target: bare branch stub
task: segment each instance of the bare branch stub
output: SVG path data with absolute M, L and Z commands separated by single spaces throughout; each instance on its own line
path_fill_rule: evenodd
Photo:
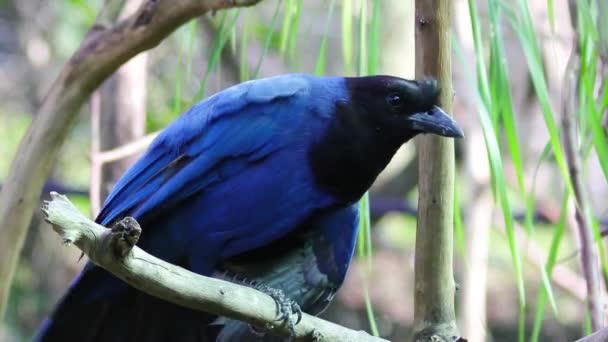
M 115 256 L 119 258 L 124 258 L 132 249 L 137 243 L 141 234 L 141 228 L 138 222 L 133 217 L 126 217 L 114 224 L 111 230 L 110 239 L 110 245 Z

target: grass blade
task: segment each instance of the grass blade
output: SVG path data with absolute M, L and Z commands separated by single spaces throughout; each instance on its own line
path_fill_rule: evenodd
M 324 34 L 321 40 L 317 61 L 315 69 L 315 74 L 320 75 L 325 74 L 326 50 L 327 38 L 329 34 L 331 22 L 335 5 L 335 0 L 331 0 L 329 5 L 328 14 L 326 19 L 325 28 Z
M 570 195 L 567 191 L 563 198 L 561 208 L 559 221 L 555 227 L 548 257 L 544 267 L 548 276 L 550 277 L 558 257 L 559 249 L 565 230 L 566 216 L 568 212 L 567 208 Z M 530 339 L 530 341 L 537 342 L 539 339 L 541 329 L 544 316 L 544 308 L 546 304 L 548 293 L 545 288 L 542 288 L 538 295 L 534 323 Z
M 479 98 L 480 98 L 479 114 L 488 156 L 488 160 L 490 164 L 494 182 L 494 190 L 502 209 L 508 243 L 516 278 L 519 297 L 520 313 L 520 321 L 525 322 L 525 291 L 523 274 L 519 249 L 515 237 L 510 203 L 507 195 L 506 182 L 504 174 L 498 139 L 492 119 L 492 112 L 496 113 L 500 110 L 496 103 L 492 103 L 492 98 L 484 61 L 483 52 L 482 41 L 479 29 L 479 18 L 476 6 L 475 1 L 469 0 L 469 12 L 471 21 L 476 58 L 477 82 Z M 522 325 L 520 323 L 520 341 L 524 333 L 521 329 Z
M 353 71 L 353 25 L 352 4 L 352 0 L 343 0 L 342 5 L 342 17 L 341 15 L 342 33 L 341 35 L 342 39 L 342 52 L 344 73 L 349 76 Z
M 204 96 L 207 83 L 212 71 L 214 70 L 219 61 L 223 49 L 230 36 L 230 34 L 240 14 L 240 9 L 232 11 L 228 11 L 223 12 L 213 45 L 211 55 L 207 64 L 207 69 L 204 76 L 199 85 L 199 88 L 195 97 L 195 101 L 201 100 Z M 228 12 L 232 12 L 232 17 L 228 19 Z
M 291 31 L 292 17 L 297 9 L 294 0 L 285 0 L 285 6 L 284 15 L 280 38 L 279 48 L 279 52 L 282 57 L 284 57 L 287 50 L 288 45 L 291 35 Z
M 367 47 L 368 49 L 367 38 L 367 28 L 366 24 L 367 12 L 367 0 L 360 0 L 359 25 L 359 40 L 358 38 L 359 46 L 358 75 L 368 75 L 367 64 L 367 60 L 368 54 Z
M 379 17 L 380 7 L 379 0 L 374 0 L 372 6 L 372 14 L 370 26 L 369 30 L 370 34 L 368 44 L 367 73 L 372 75 L 377 73 L 379 49 L 380 51 L 379 38 L 379 23 L 380 19 Z
M 246 15 L 244 18 L 243 28 L 241 34 L 239 57 L 239 77 L 241 82 L 244 81 L 249 80 L 250 76 L 250 72 L 248 58 L 249 34 L 250 31 L 248 27 L 248 20 Z
M 379 336 L 379 333 L 374 313 L 373 306 L 369 297 L 368 282 L 368 275 L 372 268 L 373 255 L 371 233 L 371 229 L 369 207 L 369 194 L 366 192 L 359 202 L 360 221 L 358 238 L 357 242 L 359 251 L 359 258 L 365 258 L 366 266 L 363 273 L 364 277 L 362 284 L 364 289 L 364 298 L 366 306 L 366 312 L 371 331 L 374 336 Z M 368 57 L 367 51 L 369 44 L 366 33 L 367 29 L 366 21 L 367 17 L 366 0 L 361 0 L 359 4 L 361 5 L 359 16 L 359 34 L 358 75 L 366 75 L 368 71 L 367 68 L 370 63 L 367 59 Z
M 560 141 L 551 105 L 543 67 L 543 62 L 538 45 L 537 39 L 527 1 L 525 0 L 518 0 L 519 10 L 519 20 L 512 11 L 506 12 L 512 14 L 507 17 L 509 17 L 512 27 L 520 40 L 529 69 L 535 91 L 542 110 L 543 116 L 549 135 L 555 159 L 561 174 L 568 188 L 568 191 L 573 192 L 572 185 L 564 153 Z M 503 6 L 507 6 L 503 1 Z
M 454 193 L 454 227 L 455 231 L 456 243 L 458 249 L 464 260 L 464 264 L 468 265 L 466 254 L 466 245 L 464 236 L 464 232 L 460 205 L 458 187 L 455 182 Z
M 252 78 L 257 78 L 261 69 L 262 63 L 265 57 L 270 45 L 272 37 L 275 31 L 277 18 L 280 11 L 281 6 L 284 1 L 278 0 L 272 18 L 271 17 L 270 29 L 267 33 L 265 39 L 262 52 L 260 56 L 255 70 Z

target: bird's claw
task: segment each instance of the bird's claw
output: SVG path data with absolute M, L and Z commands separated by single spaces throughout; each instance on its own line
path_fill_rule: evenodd
M 278 317 L 276 320 L 286 324 L 291 336 L 295 336 L 295 326 L 302 320 L 302 311 L 297 303 L 286 296 L 281 290 L 269 287 L 263 284 L 256 284 L 254 288 L 268 295 L 274 299 L 277 305 L 277 313 Z M 294 314 L 298 317 L 295 321 L 292 317 Z
M 297 316 L 296 322 L 295 323 L 296 325 L 301 322 L 303 314 L 301 309 L 299 305 L 294 301 L 292 301 L 292 305 L 291 310 L 292 308 L 292 313 L 295 313 Z

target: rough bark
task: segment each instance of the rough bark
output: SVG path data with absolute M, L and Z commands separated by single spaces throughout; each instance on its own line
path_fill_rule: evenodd
M 146 293 L 183 306 L 244 321 L 257 327 L 285 336 L 289 333 L 288 326 L 279 323 L 275 301 L 269 296 L 254 289 L 218 279 L 202 276 L 166 262 L 151 255 L 135 246 L 141 232 L 139 225 L 133 218 L 125 218 L 110 229 L 100 226 L 81 214 L 65 196 L 52 192 L 51 201 L 47 201 L 42 208 L 46 221 L 53 225 L 53 229 L 61 236 L 65 244 L 74 244 L 96 264 L 102 267 L 132 286 Z M 387 341 L 360 331 L 355 331 L 304 313 L 302 319 L 295 327 L 294 341 L 378 342 Z
M 140 52 L 154 47 L 178 27 L 191 19 L 209 11 L 238 6 L 248 6 L 256 4 L 262 0 L 146 0 L 136 13 L 112 26 L 106 26 L 99 23 L 93 26 L 80 46 L 65 66 L 44 98 L 35 118 L 21 143 L 0 195 L 0 222 L 2 222 L 0 244 L 0 321 L 4 316 L 11 282 L 24 241 L 33 210 L 38 200 L 41 189 L 59 149 L 63 143 L 78 111 L 97 87 L 124 63 Z
M 455 160 L 453 140 L 432 136 L 421 136 L 417 142 L 419 161 L 419 196 L 416 244 L 415 279 L 414 341 L 454 341 L 459 339 L 459 334 L 456 324 L 454 308 L 454 299 L 455 285 L 453 273 L 453 226 L 454 164 Z M 450 31 L 451 2 L 447 0 L 416 0 L 416 77 L 421 78 L 429 76 L 436 78 L 442 90 L 440 99 L 441 105 L 448 113 L 452 110 L 452 97 Z

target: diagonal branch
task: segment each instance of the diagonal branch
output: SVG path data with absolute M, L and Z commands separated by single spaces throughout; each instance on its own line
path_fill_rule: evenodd
M 42 209 L 46 220 L 63 239 L 66 244 L 74 244 L 89 257 L 91 261 L 109 271 L 132 286 L 144 292 L 182 306 L 240 320 L 284 336 L 288 334 L 288 327 L 278 323 L 276 315 L 276 304 L 271 297 L 254 289 L 218 279 L 202 276 L 168 263 L 149 254 L 135 246 L 141 230 L 135 220 L 131 218 L 124 219 L 111 230 L 97 224 L 82 215 L 65 196 L 51 192 L 51 201 L 46 201 Z M 371 336 L 364 332 L 351 330 L 308 314 L 304 314 L 300 323 L 295 326 L 295 341 L 340 341 L 381 342 L 386 340 Z
M 47 177 L 56 155 L 66 138 L 69 129 L 75 120 L 79 110 L 96 88 L 111 74 L 129 59 L 141 52 L 157 45 L 174 30 L 191 19 L 210 11 L 233 7 L 254 5 L 262 0 L 146 0 L 136 13 L 110 27 L 105 27 L 102 22 L 93 26 L 78 49 L 64 67 L 46 95 L 27 133 L 21 143 L 0 196 L 0 221 L 2 225 L 0 246 L 0 321 L 4 315 L 13 274 L 26 236 L 27 228 L 44 182 Z

